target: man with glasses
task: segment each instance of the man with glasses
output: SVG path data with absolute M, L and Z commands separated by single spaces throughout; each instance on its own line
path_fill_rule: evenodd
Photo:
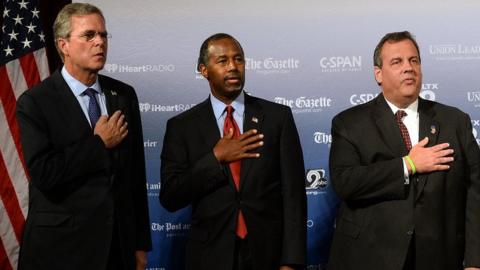
M 105 65 L 109 35 L 106 30 L 103 14 L 97 7 L 82 3 L 74 3 L 66 6 L 59 13 L 54 24 L 55 45 L 64 63 L 63 68 L 32 89 L 24 93 L 18 100 L 17 117 L 20 128 L 23 152 L 31 180 L 29 188 L 30 203 L 19 259 L 19 269 L 76 269 L 80 270 L 129 269 L 144 269 L 146 265 L 146 251 L 151 250 L 151 242 L 146 191 L 146 182 L 141 123 L 137 97 L 132 87 L 114 79 L 97 74 Z

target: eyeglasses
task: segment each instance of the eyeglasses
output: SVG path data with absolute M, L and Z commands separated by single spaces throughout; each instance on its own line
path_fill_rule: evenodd
M 93 41 L 96 37 L 97 35 L 100 36 L 101 39 L 106 40 L 112 38 L 112 35 L 106 32 L 99 32 L 95 31 L 91 30 L 93 31 L 87 31 L 80 35 L 78 37 L 85 40 L 85 41 L 89 42 Z

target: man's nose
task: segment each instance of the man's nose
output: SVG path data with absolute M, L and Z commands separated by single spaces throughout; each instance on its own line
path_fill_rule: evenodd
M 237 70 L 238 68 L 237 64 L 235 60 L 230 60 L 228 63 L 228 69 L 229 71 L 233 70 Z

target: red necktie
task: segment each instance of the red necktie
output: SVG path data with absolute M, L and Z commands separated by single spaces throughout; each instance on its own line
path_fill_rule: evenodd
M 407 114 L 406 112 L 402 110 L 398 110 L 395 115 L 396 117 L 396 121 L 400 129 L 403 140 L 407 149 L 407 151 L 410 151 L 412 147 L 411 141 L 409 135 L 408 129 L 407 128 L 402 121 L 402 120 Z
M 229 133 L 230 129 L 234 130 L 233 131 L 233 138 L 238 138 L 240 135 L 240 131 L 236 122 L 233 117 L 234 108 L 230 105 L 226 107 L 227 115 L 225 119 L 224 126 L 223 130 L 224 136 Z M 230 170 L 233 178 L 236 189 L 239 190 L 240 184 L 241 160 L 237 160 L 229 163 Z M 247 234 L 247 230 L 244 218 L 240 209 L 239 211 L 236 229 L 236 233 L 239 238 L 244 239 Z

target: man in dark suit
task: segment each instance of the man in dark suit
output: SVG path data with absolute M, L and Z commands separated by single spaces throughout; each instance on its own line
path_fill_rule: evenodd
M 237 40 L 226 34 L 215 34 L 204 41 L 200 51 L 198 69 L 209 82 L 211 94 L 207 100 L 168 121 L 162 152 L 160 201 L 167 210 L 174 211 L 192 204 L 192 225 L 186 249 L 186 269 L 209 270 L 246 269 L 300 269 L 306 262 L 306 201 L 304 185 L 304 166 L 300 142 L 291 111 L 288 107 L 250 96 L 243 92 L 245 69 L 245 61 L 243 49 Z
M 108 36 L 102 11 L 92 5 L 80 3 L 66 5 L 60 12 L 54 24 L 55 42 L 64 63 L 63 68 L 37 86 L 23 94 L 18 101 L 17 114 L 25 160 L 31 177 L 29 188 L 30 203 L 19 259 L 19 269 L 51 270 L 60 269 L 96 270 L 113 269 L 144 269 L 146 262 L 146 251 L 151 249 L 150 230 L 146 192 L 146 184 L 141 123 L 137 97 L 132 87 L 109 77 L 97 75 L 106 62 Z
M 468 115 L 455 108 L 419 98 L 422 83 L 421 60 L 417 43 L 409 32 L 394 32 L 383 37 L 374 52 L 375 78 L 383 91 L 376 99 L 340 113 L 332 120 L 332 132 L 333 140 L 330 155 L 330 170 L 333 187 L 342 201 L 336 223 L 336 228 L 329 263 L 329 269 L 360 270 L 442 269 L 446 270 L 469 269 L 480 269 L 480 150 L 472 134 L 471 122 Z

